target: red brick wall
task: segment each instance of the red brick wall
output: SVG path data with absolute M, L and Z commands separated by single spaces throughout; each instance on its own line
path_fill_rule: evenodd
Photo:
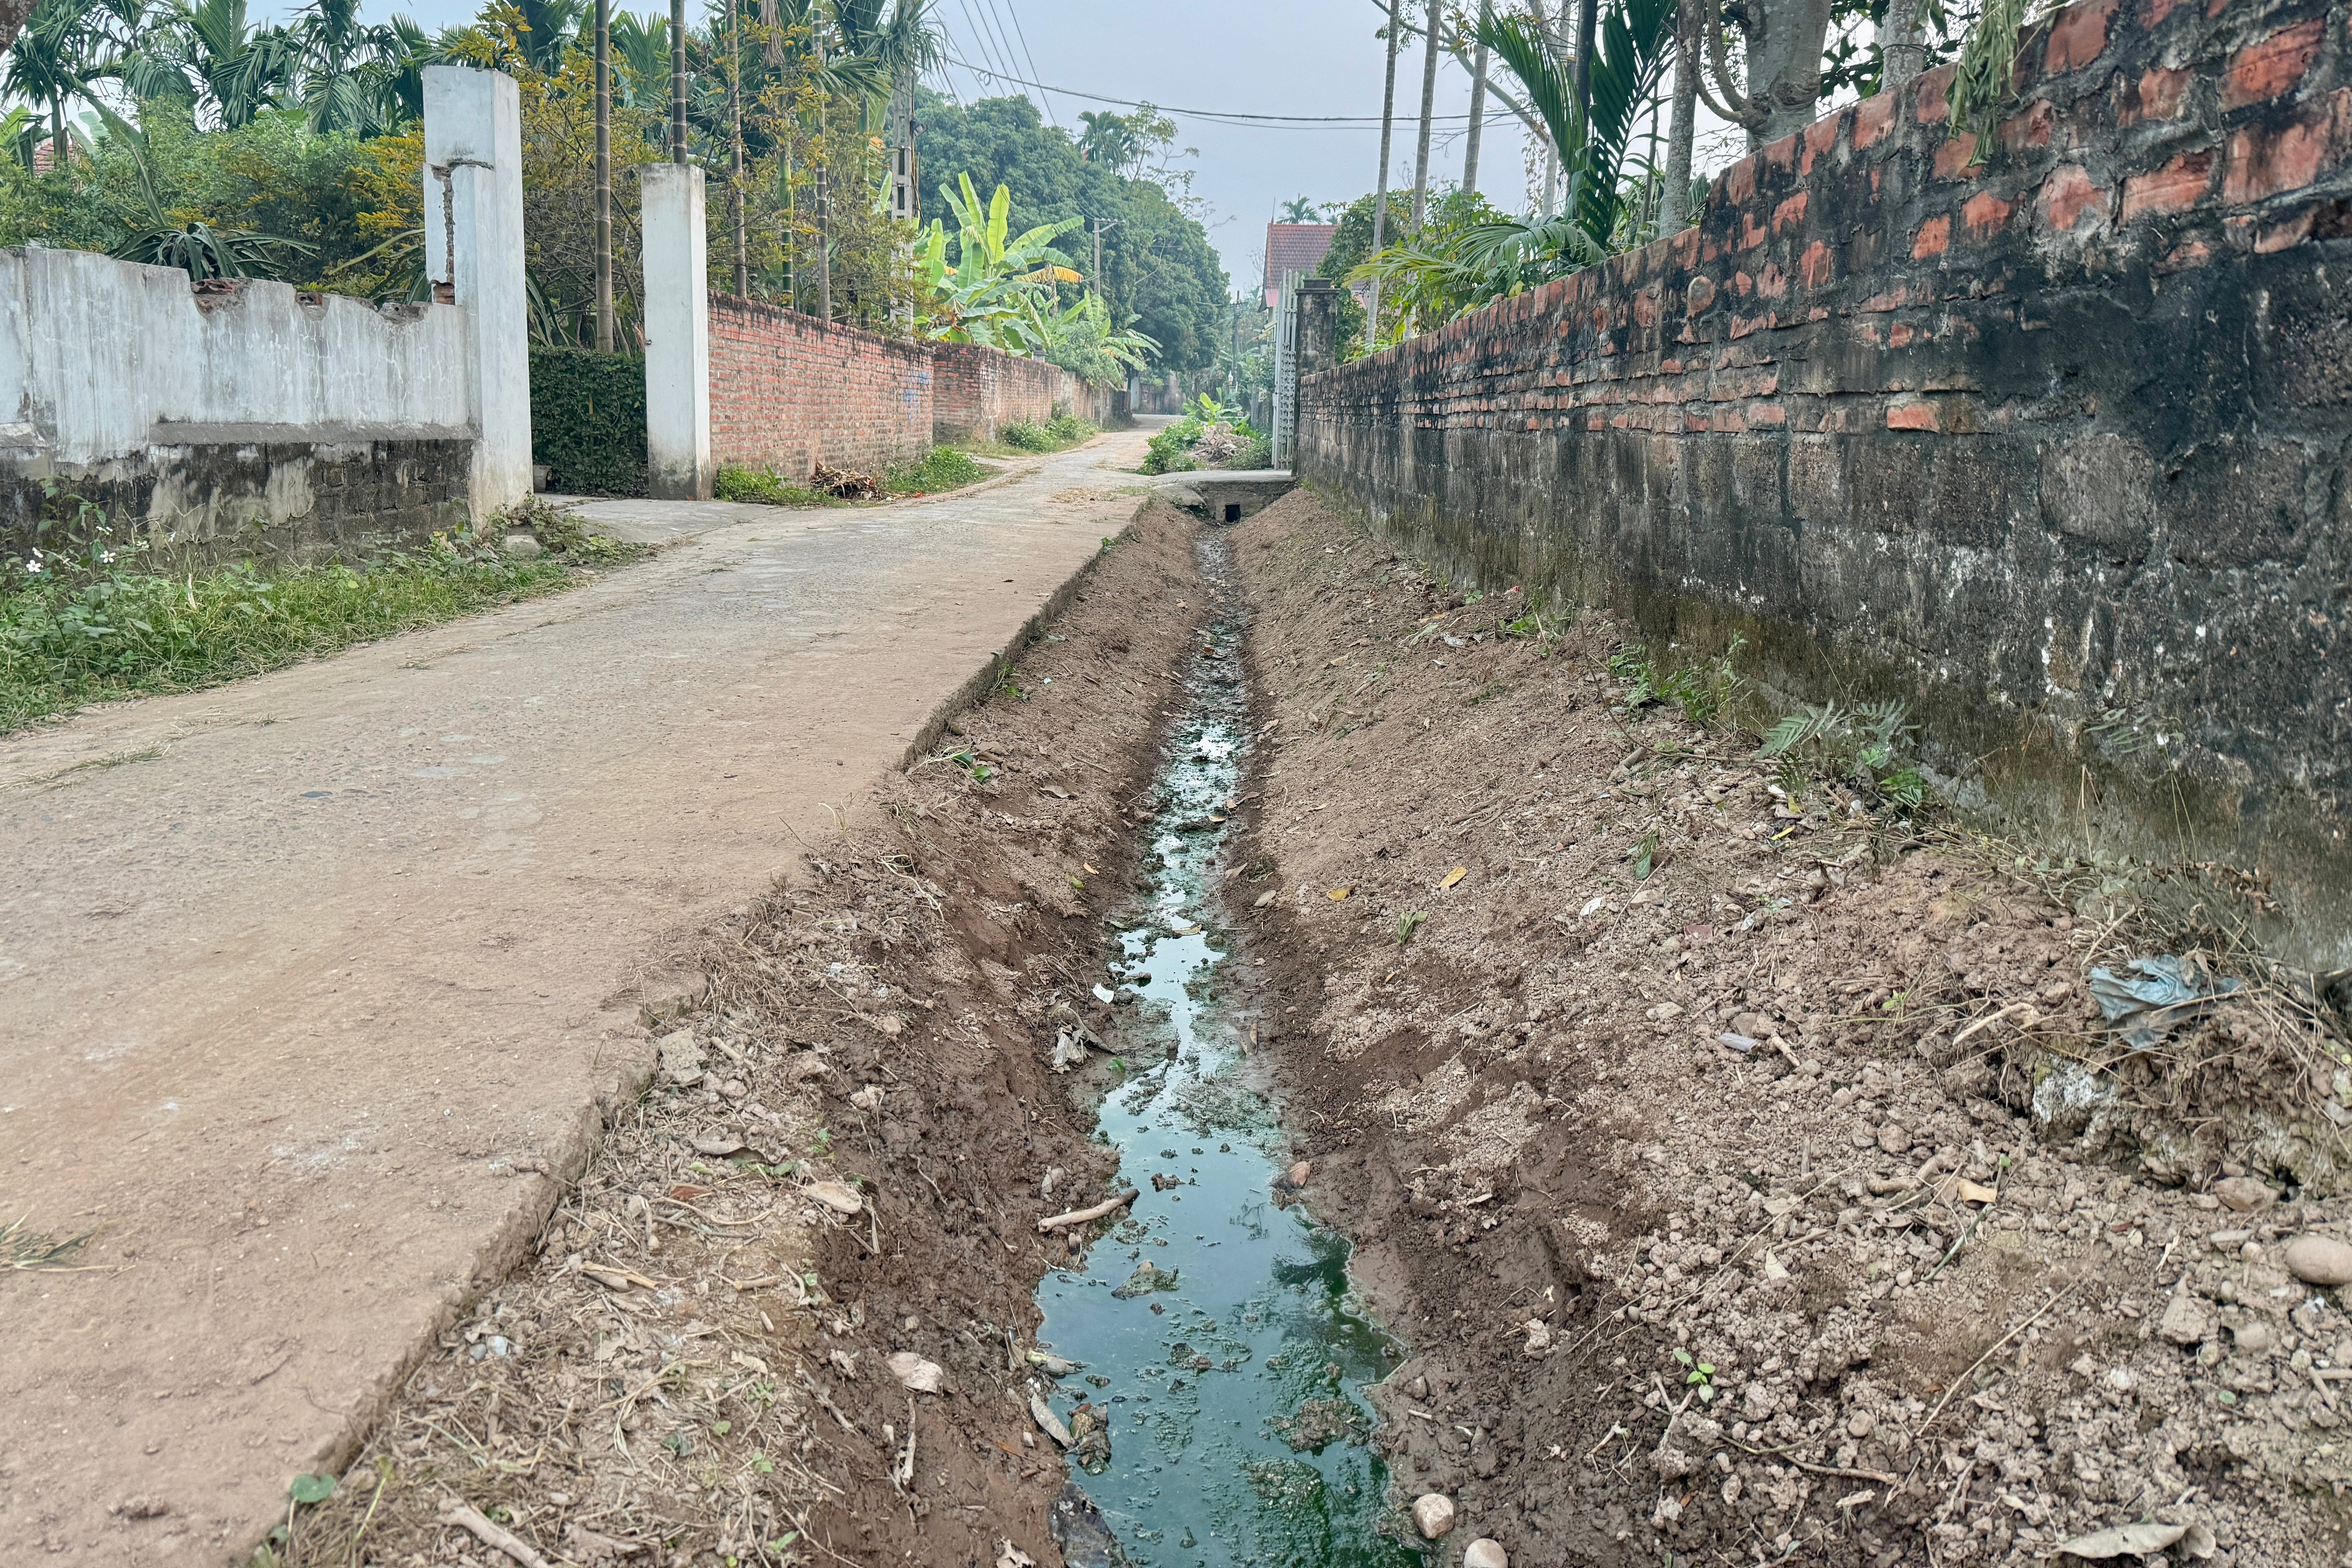
M 2025 819 L 2094 836 L 2103 854 L 2230 860 L 2276 876 L 2296 921 L 2297 961 L 2323 970 L 2352 963 L 2352 4 L 2339 0 L 2082 0 L 2029 36 L 2016 100 L 1980 145 L 1950 124 L 1946 69 L 1828 117 L 1727 169 L 1694 227 L 1302 384 L 1298 472 L 1412 544 L 1500 585 L 1548 577 L 1625 608 L 1658 647 L 1697 658 L 1743 634 L 1747 668 L 1785 697 L 1901 697 L 1922 723 L 1927 758 Z
M 780 307 L 715 294 L 709 300 L 712 452 L 715 460 L 766 467 L 789 477 L 804 478 L 820 459 L 832 466 L 870 471 L 892 459 L 917 458 L 932 444 L 934 377 L 929 346 L 825 323 Z
M 990 442 L 1006 423 L 1045 423 L 1061 406 L 1100 424 L 1106 421 L 1091 413 L 1097 400 L 1074 374 L 1044 360 L 1012 356 L 994 350 L 971 345 L 942 343 L 934 345 L 936 440 Z

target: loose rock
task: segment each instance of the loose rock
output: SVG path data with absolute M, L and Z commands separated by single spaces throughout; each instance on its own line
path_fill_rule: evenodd
M 2274 1203 L 2276 1194 L 2268 1184 L 2254 1177 L 2242 1176 L 2227 1178 L 2215 1183 L 2210 1189 L 2211 1194 L 2232 1212 L 2242 1214 L 2256 1212 Z
M 691 1031 L 682 1029 L 662 1037 L 656 1044 L 658 1072 L 664 1081 L 678 1087 L 688 1087 L 700 1081 L 705 1073 L 705 1058 Z
M 1465 1552 L 1462 1568 L 1507 1568 L 1508 1557 L 1501 1545 L 1489 1538 L 1481 1538 L 1471 1542 Z
M 2162 1337 L 2178 1345 L 2187 1347 L 2200 1343 L 2211 1331 L 2212 1320 L 2200 1301 L 2193 1296 L 2184 1292 L 2173 1296 L 2168 1301 L 2158 1324 L 2158 1331 Z
M 1424 1540 L 1437 1540 L 1450 1532 L 1456 1523 L 1456 1508 L 1452 1500 L 1441 1494 L 1430 1493 L 1417 1498 L 1412 1505 L 1412 1513 L 1416 1527 Z
M 2283 1259 L 2289 1272 L 2306 1284 L 2326 1287 L 2352 1284 L 2352 1246 L 2328 1237 L 2305 1234 L 2287 1244 Z

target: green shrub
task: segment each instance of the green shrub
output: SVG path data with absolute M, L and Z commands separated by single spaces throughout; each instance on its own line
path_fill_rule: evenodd
M 1199 435 L 1199 427 L 1189 420 L 1171 426 L 1151 437 L 1140 471 L 1150 476 L 1192 470 L 1200 467 L 1191 453 L 1192 443 Z
M 1076 446 L 1098 434 L 1098 427 L 1065 409 L 1056 414 L 1045 427 L 1055 441 L 1066 446 Z
M 1059 442 L 1047 426 L 1027 422 L 1013 422 L 1000 426 L 998 437 L 1003 445 L 1025 451 L 1040 453 L 1051 452 L 1057 448 Z
M 898 495 L 924 495 L 959 489 L 998 472 L 954 447 L 933 447 L 919 460 L 890 464 L 885 468 L 885 484 L 891 493 Z
M 714 498 L 719 501 L 782 505 L 803 499 L 807 492 L 793 493 L 794 487 L 787 487 L 778 476 L 764 468 L 722 461 L 717 468 L 714 484 Z
M 530 354 L 533 461 L 550 468 L 549 488 L 556 492 L 583 495 L 643 496 L 647 476 L 645 367 L 642 356 L 596 353 L 584 349 L 532 347 Z

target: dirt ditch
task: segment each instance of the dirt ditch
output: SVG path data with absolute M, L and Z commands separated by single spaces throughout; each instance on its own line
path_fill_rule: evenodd
M 2352 1335 L 2341 1296 L 2291 1274 L 2295 1237 L 2343 1237 L 2343 1204 L 2315 1195 L 2339 1149 L 2279 1143 L 2284 1119 L 2222 1111 L 2326 1093 L 2342 1048 L 2306 998 L 2252 984 L 2147 1057 L 2126 1060 L 2086 996 L 2085 967 L 2135 957 L 2123 919 L 2093 927 L 1982 844 L 1920 835 L 1823 779 L 1790 797 L 1747 741 L 1639 697 L 1657 689 L 1604 617 L 1546 615 L 1508 584 L 1473 600 L 1297 493 L 1238 530 L 1264 720 L 1253 863 L 1278 1065 L 1318 1173 L 1308 1195 L 1350 1233 L 1374 1307 L 1418 1352 L 1388 1384 L 1384 1433 L 1402 1485 L 1453 1496 L 1465 1532 L 1495 1537 L 1517 1563 L 2031 1562 L 2094 1530 L 2147 1521 L 2179 1561 L 2333 1564 L 2346 1545 L 2336 1500 L 2352 1475 L 2337 1431 Z
M 2125 923 L 2089 921 L 1998 856 L 1822 784 L 1792 795 L 1735 735 L 1654 701 L 1606 620 L 1541 614 L 1515 591 L 1468 599 L 1299 493 L 1228 531 L 1246 612 L 1251 736 L 1207 920 L 1234 936 L 1223 984 L 1286 1113 L 1265 1152 L 1304 1162 L 1306 1205 L 1355 1239 L 1354 1279 L 1409 1355 L 1372 1395 L 1392 1486 L 1388 1540 L 1418 1491 L 1448 1496 L 1461 1519 L 1429 1561 L 1491 1538 L 1515 1564 L 2024 1563 L 2092 1530 L 2140 1523 L 2150 1561 L 2334 1564 L 2347 1547 L 2334 1500 L 2352 1476 L 2337 1431 L 2352 1321 L 2290 1243 L 2347 1235 L 2323 1179 L 2339 1152 L 2200 1111 L 2223 1094 L 2345 1100 L 2319 1015 L 2265 984 L 2199 1013 L 2167 1050 L 2120 1062 L 2087 997 L 2086 968 L 2140 955 Z M 1095 1100 L 1126 1080 L 1138 1007 L 1112 986 L 1153 892 L 1147 830 L 1166 801 L 1153 779 L 1204 655 L 1223 658 L 1192 519 L 1155 504 L 1105 556 L 1060 618 L 923 762 L 847 814 L 774 894 L 703 945 L 692 999 L 648 1021 L 663 1066 L 642 1097 L 609 1107 L 608 1142 L 520 1274 L 486 1293 L 421 1367 L 326 1501 L 294 1503 L 270 1556 L 295 1563 L 977 1563 L 997 1568 L 1110 1560 L 1042 1422 L 1038 1289 L 1145 1253 L 1150 1227 L 1115 1201 L 1142 1183 L 1094 1132 Z M 1194 1563 L 1190 1535 L 1129 1544 L 1136 1563 Z M 1134 1405 L 1108 1405 L 1115 1454 L 1148 1422 Z M 1102 1220 L 1040 1232 L 1041 1219 L 1110 1203 Z

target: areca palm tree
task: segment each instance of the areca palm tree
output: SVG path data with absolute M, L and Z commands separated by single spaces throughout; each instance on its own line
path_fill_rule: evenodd
M 294 37 L 284 28 L 249 23 L 246 0 L 170 0 L 163 20 L 134 55 L 124 61 L 119 75 L 134 97 L 170 96 L 194 99 L 200 111 L 208 108 L 223 129 L 235 129 L 248 123 L 257 113 L 293 93 L 299 58 Z
M 0 72 L 0 89 L 48 109 L 55 168 L 64 168 L 69 146 L 66 124 L 66 107 L 70 100 L 83 97 L 89 81 L 105 71 L 97 51 L 103 44 L 103 35 L 94 25 L 93 8 L 83 0 L 39 0 L 7 56 L 5 72 Z
M 577 41 L 581 23 L 588 8 L 585 0 L 514 0 L 514 8 L 520 19 L 522 51 L 526 61 L 534 70 L 551 75 L 561 68 L 564 53 Z
M 1110 111 L 1082 111 L 1079 116 L 1083 128 L 1076 140 L 1082 160 L 1102 164 L 1121 174 L 1142 155 L 1141 141 L 1129 119 Z
M 1601 12 L 1589 81 L 1589 111 L 1580 110 L 1576 84 L 1534 22 L 1516 16 L 1484 16 L 1475 34 L 1517 79 L 1528 103 L 1542 121 L 1570 186 L 1563 211 L 1596 247 L 1614 247 L 1625 197 L 1622 184 L 1638 117 L 1658 90 L 1672 53 L 1676 20 L 1676 0 L 1615 0 Z
M 834 0 L 835 19 L 844 55 L 850 60 L 870 63 L 874 81 L 864 94 L 867 130 L 877 129 L 877 116 L 904 84 L 911 100 L 911 82 L 940 59 L 940 41 L 929 20 L 929 0 L 896 0 L 885 19 L 883 0 Z
M 394 80 L 412 47 L 409 37 L 394 26 L 369 26 L 359 20 L 360 0 L 312 0 L 291 27 L 296 100 L 304 108 L 315 131 L 347 131 L 364 135 L 379 133 L 403 117 Z

